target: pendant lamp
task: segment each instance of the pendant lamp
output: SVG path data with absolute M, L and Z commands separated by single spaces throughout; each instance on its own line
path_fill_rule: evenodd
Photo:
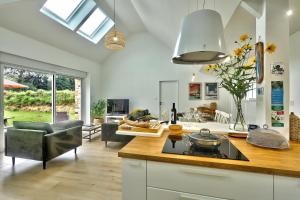
M 125 37 L 124 33 L 121 32 L 116 30 L 116 26 L 115 11 L 115 0 L 114 1 L 114 23 L 115 23 L 112 31 L 108 32 L 105 36 L 105 47 L 112 50 L 119 50 L 124 48 L 125 46 Z
M 179 34 L 172 59 L 172 62 L 176 64 L 210 64 L 217 63 L 223 60 L 226 56 L 225 40 L 224 37 L 222 20 L 220 14 L 214 10 L 206 9 L 202 9 L 193 12 L 183 18 L 181 29 Z

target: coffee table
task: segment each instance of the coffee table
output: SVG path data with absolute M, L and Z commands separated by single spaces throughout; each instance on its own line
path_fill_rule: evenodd
M 101 130 L 101 124 L 99 125 L 83 125 L 82 130 L 82 131 L 87 132 L 88 132 L 88 134 L 83 136 L 83 139 L 89 139 L 90 142 L 92 138 L 92 135 L 97 134 L 95 133 L 101 132 L 102 128 Z

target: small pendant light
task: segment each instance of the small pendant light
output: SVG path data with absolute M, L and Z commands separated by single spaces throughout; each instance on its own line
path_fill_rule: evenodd
M 105 47 L 112 50 L 119 50 L 124 48 L 125 46 L 125 37 L 124 33 L 121 32 L 116 30 L 116 26 L 115 11 L 115 0 L 114 1 L 114 23 L 115 23 L 112 31 L 108 32 L 105 36 Z

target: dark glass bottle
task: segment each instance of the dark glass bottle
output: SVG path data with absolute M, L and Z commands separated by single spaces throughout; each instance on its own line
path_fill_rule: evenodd
M 177 114 L 176 108 L 175 107 L 175 103 L 173 103 L 173 106 L 171 110 L 171 124 L 176 124 Z

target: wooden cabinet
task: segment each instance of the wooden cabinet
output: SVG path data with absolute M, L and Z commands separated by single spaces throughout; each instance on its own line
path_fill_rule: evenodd
M 164 189 L 174 191 L 180 191 L 188 193 L 206 196 L 210 196 L 227 199 L 244 200 L 273 200 L 273 176 L 271 175 L 252 173 L 237 171 L 203 167 L 186 165 L 174 164 L 149 161 L 147 163 L 147 186 L 150 187 Z
M 147 200 L 227 200 L 218 198 L 205 196 L 192 194 L 180 192 L 178 192 L 167 190 L 155 188 L 148 187 L 147 190 Z
M 125 200 L 146 200 L 146 161 L 144 160 L 126 159 L 122 159 L 122 189 L 123 187 L 122 195 L 122 199 Z
M 291 200 L 299 200 L 300 198 L 300 178 L 287 177 L 281 176 L 274 176 L 274 200 L 282 200 L 286 199 Z

